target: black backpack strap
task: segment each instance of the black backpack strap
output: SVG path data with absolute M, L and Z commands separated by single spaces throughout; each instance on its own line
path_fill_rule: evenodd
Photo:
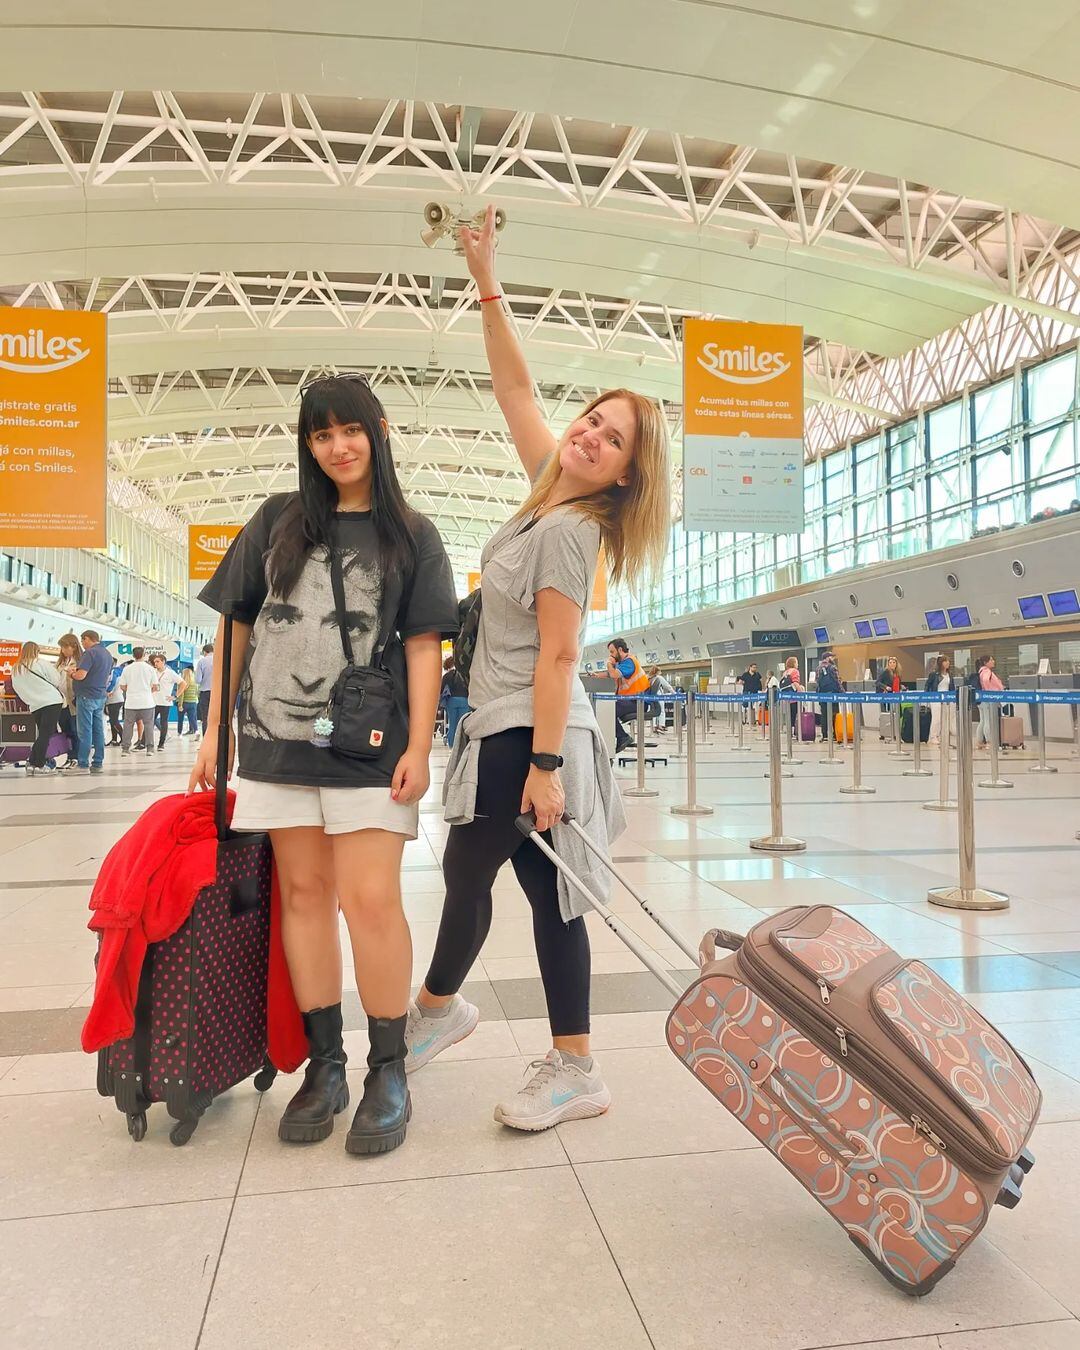
M 347 666 L 354 664 L 354 659 L 348 625 L 344 589 L 343 573 L 340 550 L 332 544 L 329 546 L 330 562 L 330 573 L 338 628 L 343 652 Z

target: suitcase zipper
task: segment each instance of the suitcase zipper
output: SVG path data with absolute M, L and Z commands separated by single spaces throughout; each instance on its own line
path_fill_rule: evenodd
M 887 1084 L 887 1102 L 903 1100 L 905 1095 L 916 1097 L 917 1112 L 906 1114 L 914 1127 L 933 1141 L 942 1151 L 971 1164 L 980 1172 L 996 1172 L 1006 1165 L 1000 1154 L 991 1152 L 972 1140 L 945 1137 L 945 1129 L 931 1129 L 925 1118 L 934 1114 L 934 1107 L 924 1096 L 912 1092 L 912 1085 L 870 1047 L 863 1044 L 846 1029 L 831 1021 L 823 1021 L 815 1008 L 804 1003 L 777 982 L 773 974 L 757 957 L 750 945 L 745 942 L 735 955 L 737 966 L 751 984 L 761 988 L 780 1013 L 796 1024 L 811 1022 L 820 1047 L 827 1045 L 830 1034 L 841 1041 L 841 1053 L 855 1064 L 866 1067 L 868 1085 L 877 1092 L 881 1083 Z

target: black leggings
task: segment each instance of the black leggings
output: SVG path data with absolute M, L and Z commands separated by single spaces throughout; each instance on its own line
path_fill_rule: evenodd
M 57 728 L 58 718 L 63 705 L 57 704 L 44 707 L 33 713 L 36 733 L 35 740 L 29 753 L 28 762 L 32 768 L 43 768 L 46 762 L 49 744 Z
M 532 727 L 517 727 L 481 740 L 474 821 L 452 827 L 442 862 L 447 890 L 436 947 L 425 982 L 428 992 L 441 997 L 457 992 L 486 940 L 492 917 L 492 885 L 501 867 L 509 860 L 532 908 L 534 938 L 553 1036 L 577 1036 L 589 1032 L 590 947 L 583 917 L 564 923 L 560 912 L 556 868 L 531 841 L 515 829 L 532 746 Z

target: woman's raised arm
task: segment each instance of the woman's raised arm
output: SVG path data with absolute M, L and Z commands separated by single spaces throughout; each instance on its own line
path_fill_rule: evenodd
M 530 479 L 535 478 L 544 459 L 555 450 L 556 442 L 534 397 L 532 379 L 518 338 L 500 299 L 487 299 L 500 294 L 495 272 L 495 207 L 489 204 L 483 227 L 478 231 L 466 226 L 458 234 L 470 273 L 479 288 L 483 329 L 486 352 L 491 372 L 494 394 L 506 421 L 520 459 Z

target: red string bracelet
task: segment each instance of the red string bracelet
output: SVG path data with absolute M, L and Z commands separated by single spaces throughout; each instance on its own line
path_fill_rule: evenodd
M 486 297 L 480 297 L 478 301 L 480 304 L 502 299 L 501 293 Z

